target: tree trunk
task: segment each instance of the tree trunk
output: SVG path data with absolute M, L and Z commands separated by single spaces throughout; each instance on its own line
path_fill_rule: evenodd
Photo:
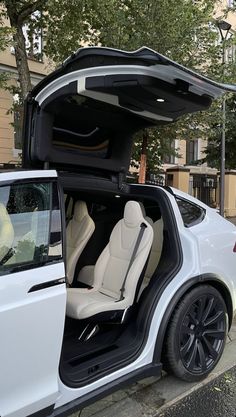
M 25 40 L 22 28 L 21 26 L 17 26 L 16 28 L 16 32 L 13 37 L 14 42 L 15 54 L 16 63 L 19 79 L 20 86 L 22 95 L 22 98 L 25 99 L 28 93 L 31 89 L 32 88 L 30 76 L 25 45 Z
M 24 21 L 23 15 L 27 11 L 22 9 L 21 11 L 17 10 L 17 6 L 15 1 L 10 0 L 5 1 L 5 5 L 10 22 L 11 26 L 14 30 L 13 40 L 14 42 L 15 56 L 16 64 L 20 86 L 22 98 L 24 100 L 31 88 L 31 84 L 30 73 L 27 58 L 25 39 L 22 28 Z M 32 4 L 30 9 L 29 7 L 29 11 L 27 10 L 29 16 L 31 12 Z M 25 18 L 28 16 L 26 14 Z
M 148 136 L 147 132 L 144 132 L 143 135 L 142 148 L 140 161 L 140 165 L 139 174 L 138 183 L 143 184 L 145 183 L 146 179 L 146 174 L 147 156 L 147 146 Z

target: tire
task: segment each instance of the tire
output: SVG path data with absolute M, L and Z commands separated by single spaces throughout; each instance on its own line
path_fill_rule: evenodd
M 214 288 L 209 285 L 201 285 L 194 288 L 184 296 L 174 311 L 169 327 L 167 331 L 165 356 L 167 368 L 172 373 L 180 379 L 191 382 L 199 381 L 207 376 L 214 368 L 218 362 L 223 352 L 228 331 L 228 317 L 226 305 L 220 293 Z

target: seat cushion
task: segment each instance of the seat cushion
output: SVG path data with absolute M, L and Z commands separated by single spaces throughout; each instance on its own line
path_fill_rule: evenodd
M 106 311 L 122 310 L 125 309 L 125 304 L 123 300 L 116 303 L 117 299 L 107 295 L 103 294 L 95 289 L 68 288 L 67 291 L 67 303 L 66 314 L 70 317 L 76 319 L 84 319 Z

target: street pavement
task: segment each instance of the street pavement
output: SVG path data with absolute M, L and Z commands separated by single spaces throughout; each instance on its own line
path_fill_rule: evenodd
M 191 414 L 191 417 L 236 417 L 236 367 L 233 368 L 208 384 L 207 386 L 200 389 L 187 396 L 176 404 L 162 412 L 157 414 L 160 417 L 189 417 Z
M 226 392 L 229 398 L 226 403 L 232 410 L 235 405 L 234 398 L 230 403 L 230 396 L 235 397 L 236 393 L 235 380 L 235 369 L 231 371 L 232 367 L 236 367 L 236 319 L 231 329 L 223 356 L 214 371 L 203 381 L 199 383 L 188 383 L 180 380 L 172 376 L 164 374 L 161 379 L 152 378 L 148 378 L 116 392 L 72 415 L 71 417 L 154 417 L 158 416 L 163 417 L 189 417 L 191 408 L 191 417 L 236 417 L 236 410 L 234 414 L 221 413 L 221 405 L 225 411 L 225 407 L 222 403 L 220 394 L 222 389 L 222 397 Z M 209 407 L 205 409 L 200 407 L 201 397 L 198 390 L 202 392 L 209 391 L 208 397 L 204 401 L 209 401 Z M 216 401 L 214 414 L 210 414 L 212 401 Z M 207 413 L 207 409 L 209 414 L 199 414 L 199 411 Z M 185 415 L 183 410 L 188 410 Z M 181 407 L 181 413 L 177 407 Z M 173 414 L 170 414 L 170 409 Z

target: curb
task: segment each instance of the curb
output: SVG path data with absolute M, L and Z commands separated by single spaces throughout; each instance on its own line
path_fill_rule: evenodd
M 192 394 L 210 383 L 219 377 L 226 372 L 230 370 L 235 367 L 236 363 L 236 359 L 235 362 L 227 367 L 216 372 L 211 373 L 207 378 L 193 386 L 193 387 L 183 393 L 179 395 L 175 398 L 174 399 L 167 402 L 162 406 L 159 408 L 157 412 L 153 417 L 155 417 L 166 411 L 168 409 L 177 404 L 188 396 Z

